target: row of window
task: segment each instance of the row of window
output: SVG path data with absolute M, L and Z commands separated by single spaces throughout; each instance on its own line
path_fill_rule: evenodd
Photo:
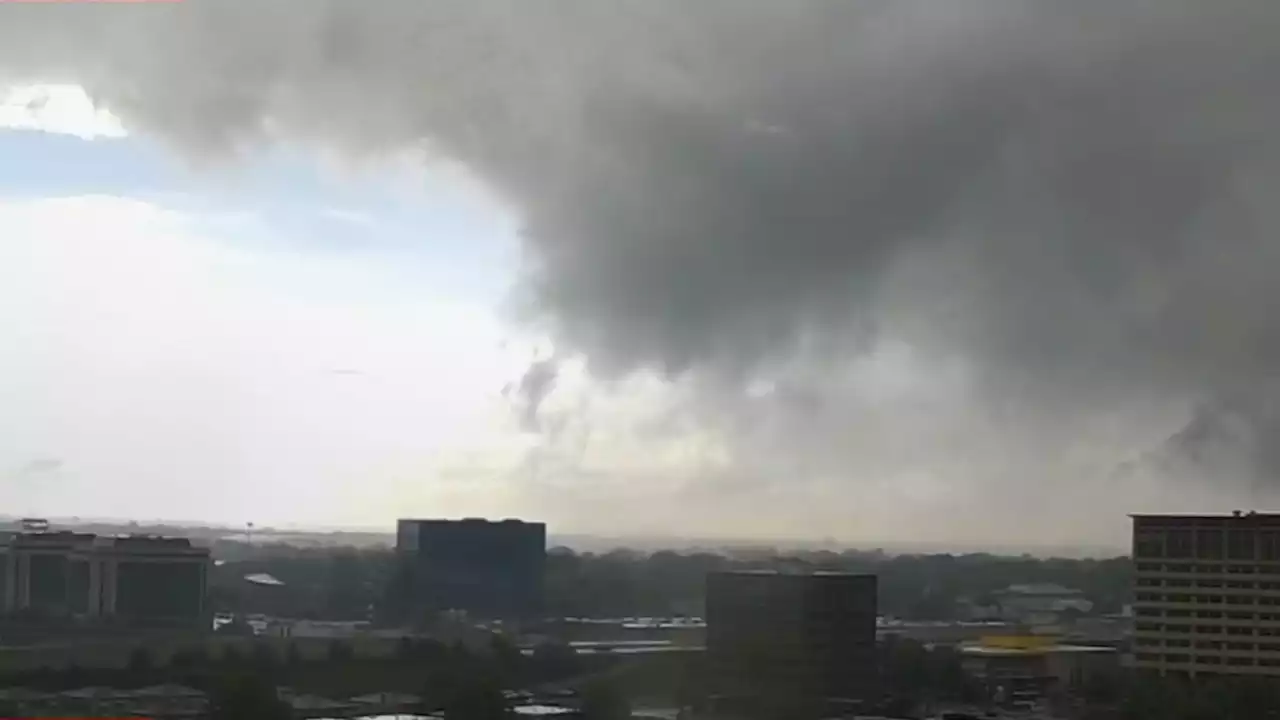
M 1134 625 L 1137 632 L 1160 632 L 1202 635 L 1224 635 L 1237 636 L 1280 637 L 1280 628 L 1211 625 L 1139 622 Z
M 1137 577 L 1136 582 L 1137 587 L 1150 588 L 1164 587 L 1169 588 L 1220 589 L 1275 591 L 1280 591 L 1280 582 L 1264 582 L 1249 580 L 1230 580 L 1226 581 L 1215 579 L 1174 579 L 1150 577 Z
M 1199 610 L 1172 609 L 1168 610 L 1139 606 L 1134 609 L 1135 616 L 1139 618 L 1225 619 L 1231 620 L 1273 622 L 1280 622 L 1280 614 L 1272 613 L 1258 613 L 1243 611 Z
M 1199 558 L 1250 560 L 1256 559 L 1271 560 L 1280 560 L 1280 532 L 1274 529 L 1261 531 L 1204 529 L 1193 531 L 1189 529 L 1177 529 L 1159 530 L 1150 529 L 1138 531 L 1134 538 L 1134 557 L 1169 558 Z
M 1263 606 L 1267 607 L 1280 606 L 1280 597 L 1268 597 L 1201 594 L 1139 592 L 1134 595 L 1137 603 L 1186 603 L 1204 605 L 1254 606 Z
M 1158 572 L 1195 574 L 1208 576 L 1215 575 L 1254 575 L 1267 574 L 1280 575 L 1280 564 L 1265 565 L 1261 564 L 1254 564 L 1242 565 L 1204 564 L 1139 562 L 1134 566 L 1138 573 L 1154 573 Z
M 1280 653 L 1280 642 L 1247 642 L 1193 641 L 1183 639 L 1137 637 L 1134 641 L 1135 646 L 1145 647 L 1192 648 L 1199 650 L 1259 652 L 1271 652 Z
M 1247 657 L 1233 657 L 1225 658 L 1214 655 L 1201 655 L 1197 656 L 1183 653 L 1164 653 L 1139 652 L 1134 655 L 1136 660 L 1140 662 L 1173 664 L 1177 665 L 1194 663 L 1201 665 L 1224 665 L 1234 667 L 1273 667 L 1280 668 L 1280 659 L 1258 659 Z

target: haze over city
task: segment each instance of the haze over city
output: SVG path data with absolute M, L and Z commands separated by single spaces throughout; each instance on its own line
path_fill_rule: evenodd
M 1260 0 L 1119 0 L 1107 3 L 675 0 L 191 1 L 143 6 L 2 6 L 0 22 L 0 505 L 23 514 L 371 528 L 408 516 L 538 517 L 559 533 L 833 539 L 850 543 L 1123 544 L 1126 512 L 1259 508 L 1275 502 L 1280 460 L 1268 441 L 1280 426 L 1277 206 L 1268 195 L 1280 169 L 1277 138 L 1280 6 Z

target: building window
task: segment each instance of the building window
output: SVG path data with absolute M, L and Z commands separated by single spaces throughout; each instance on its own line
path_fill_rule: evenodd
M 1165 541 L 1165 557 L 1172 558 L 1190 558 L 1194 556 L 1193 549 L 1193 536 L 1191 530 L 1171 530 L 1166 534 Z
M 1264 531 L 1258 534 L 1258 546 L 1260 559 L 1267 561 L 1275 561 L 1280 560 L 1280 533 L 1273 531 Z
M 1145 530 L 1135 533 L 1134 542 L 1134 557 L 1145 557 L 1156 558 L 1165 557 L 1165 535 L 1162 531 Z
M 1223 559 L 1223 536 L 1221 530 L 1213 530 L 1205 529 L 1196 532 L 1196 554 L 1198 558 L 1213 559 Z
M 1255 534 L 1246 530 L 1229 530 L 1227 536 L 1227 550 L 1229 558 L 1235 560 L 1253 560 L 1256 556 Z

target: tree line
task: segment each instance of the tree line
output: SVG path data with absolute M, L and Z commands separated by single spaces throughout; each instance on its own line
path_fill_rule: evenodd
M 959 599 L 982 602 L 997 590 L 1019 583 L 1054 583 L 1082 590 L 1100 612 L 1118 612 L 1129 599 L 1132 567 L 1128 558 L 1082 559 L 966 554 L 895 555 L 857 551 L 759 554 L 748 559 L 716 553 L 662 551 L 648 554 L 627 550 L 596 554 L 557 548 L 548 553 L 544 585 L 545 613 L 548 617 L 690 616 L 702 613 L 706 573 L 718 570 L 788 568 L 875 573 L 878 577 L 881 613 L 910 620 L 954 620 Z M 317 548 L 255 547 L 252 557 L 226 561 L 212 572 L 210 598 L 215 611 L 336 620 L 368 620 L 393 615 L 396 598 L 404 595 L 396 580 L 404 575 L 391 549 Z M 267 573 L 283 582 L 284 586 L 258 586 L 244 581 L 245 575 Z
M 494 635 L 491 647 L 476 649 L 423 638 L 402 638 L 392 657 L 359 657 L 346 642 L 334 640 L 325 656 L 307 660 L 293 650 L 278 654 L 268 643 L 251 643 L 244 649 L 229 647 L 216 654 L 197 646 L 174 654 L 165 662 L 157 662 L 146 648 L 135 649 L 125 667 L 59 667 L 7 672 L 0 675 L 3 686 L 55 692 L 91 687 L 132 689 L 165 683 L 176 683 L 199 689 L 209 694 L 211 718 L 270 719 L 292 717 L 288 706 L 278 698 L 277 687 L 339 699 L 374 692 L 410 693 L 422 698 L 422 711 L 444 711 L 446 717 L 477 720 L 508 716 L 515 690 L 605 672 L 621 660 L 604 656 L 580 656 L 567 646 L 547 645 L 526 656 L 501 636 Z M 603 680 L 585 684 L 581 700 L 593 720 L 614 720 L 627 700 L 621 688 Z M 0 701 L 0 717 L 17 717 L 17 710 Z

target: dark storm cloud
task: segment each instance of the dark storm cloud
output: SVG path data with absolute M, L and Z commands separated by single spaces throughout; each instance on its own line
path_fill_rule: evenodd
M 370 154 L 423 144 L 466 163 L 521 213 L 534 270 L 529 281 L 563 341 L 585 352 L 602 373 L 650 366 L 740 379 L 795 359 L 848 358 L 890 337 L 969 367 L 988 401 L 1017 400 L 1039 415 L 1102 411 L 1110 404 L 1168 396 L 1195 402 L 1260 383 L 1280 363 L 1280 327 L 1271 314 L 1280 296 L 1277 204 L 1270 197 L 1279 170 L 1280 8 L 1270 1 L 1126 0 L 1069 3 L 990 0 L 859 2 L 499 0 L 340 2 L 336 0 L 206 0 L 149 8 L 9 7 L 0 10 L 0 71 L 10 77 L 79 81 L 134 127 L 214 158 L 263 137 L 290 137 Z M 839 404 L 841 395 L 795 388 L 787 396 Z
M 543 402 L 554 388 L 558 373 L 557 365 L 554 358 L 546 358 L 533 361 L 526 369 L 515 389 L 521 426 L 527 431 L 536 431 L 540 429 L 539 413 Z

